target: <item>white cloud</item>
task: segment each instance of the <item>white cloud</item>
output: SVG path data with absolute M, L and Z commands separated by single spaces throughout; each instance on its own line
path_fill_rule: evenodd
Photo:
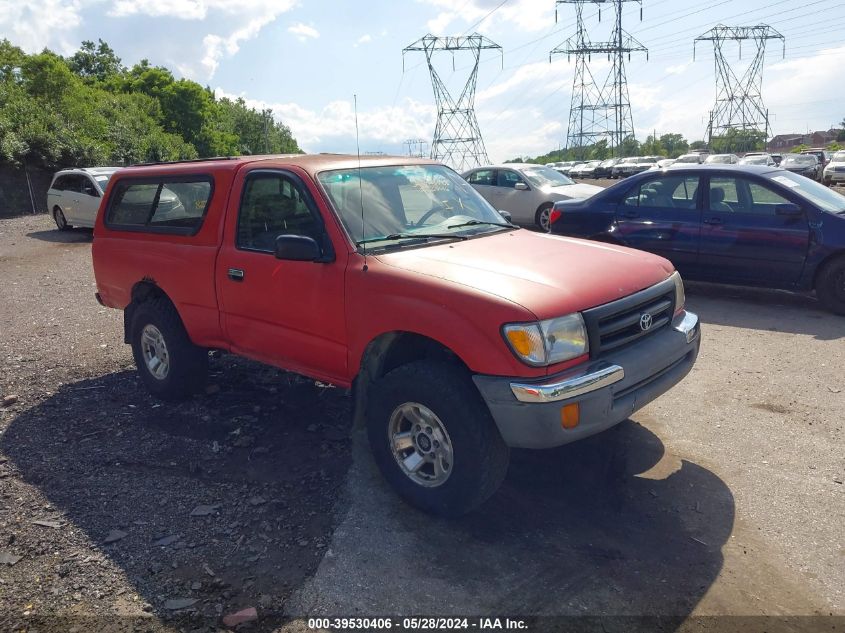
M 200 0 L 116 0 L 111 9 L 106 13 L 111 17 L 123 17 L 135 15 L 145 15 L 155 17 L 166 16 L 189 20 L 203 20 L 207 15 L 209 6 L 207 2 Z
M 62 54 L 70 54 L 79 47 L 75 37 L 75 30 L 82 22 L 80 14 L 87 5 L 92 3 L 88 0 L 43 0 L 38 2 L 18 2 L 4 1 L 0 3 L 0 32 L 14 44 L 31 53 L 38 52 L 47 45 Z
M 187 51 L 185 59 L 200 59 L 199 65 L 186 62 L 176 65 L 185 76 L 200 80 L 209 79 L 214 75 L 222 59 L 233 56 L 239 51 L 242 43 L 256 37 L 262 29 L 298 4 L 298 0 L 251 0 L 247 2 L 240 0 L 115 0 L 106 14 L 116 18 L 140 15 L 151 17 L 167 17 L 191 21 L 227 24 L 228 33 L 212 32 L 202 37 L 202 52 Z
M 511 0 L 504 4 L 499 0 L 468 0 L 455 9 L 456 0 L 417 0 L 440 11 L 436 17 L 426 22 L 429 31 L 437 35 L 453 35 L 480 21 L 472 30 L 487 33 L 496 25 L 514 26 L 521 31 L 536 31 L 548 28 L 554 24 L 554 3 L 544 0 Z
M 372 41 L 372 37 L 368 34 L 366 34 L 360 37 L 359 37 L 354 46 L 356 47 L 362 44 L 368 43 Z
M 305 41 L 309 38 L 315 39 L 320 36 L 319 32 L 311 26 L 300 23 L 296 23 L 286 29 L 291 33 L 297 36 L 300 41 Z
M 319 109 L 307 109 L 295 103 L 269 103 L 245 98 L 247 105 L 257 109 L 268 108 L 272 110 L 275 118 L 289 127 L 302 149 L 309 152 L 328 151 L 355 151 L 355 115 L 353 102 L 348 100 L 335 100 Z M 436 113 L 434 106 L 408 98 L 394 106 L 380 106 L 367 110 L 358 108 L 358 127 L 361 151 L 382 151 L 393 153 L 401 151 L 403 141 L 408 138 L 429 138 L 434 128 Z M 218 97 L 238 98 L 227 93 L 218 87 L 215 92 Z

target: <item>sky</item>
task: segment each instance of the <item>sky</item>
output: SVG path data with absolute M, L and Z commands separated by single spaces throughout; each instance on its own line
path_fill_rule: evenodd
M 428 33 L 441 36 L 480 33 L 503 48 L 483 52 L 478 71 L 475 110 L 488 155 L 493 163 L 519 156 L 536 156 L 565 145 L 575 63 L 564 55 L 550 59 L 549 52 L 575 34 L 575 14 L 572 4 L 559 3 L 556 16 L 554 0 L 195 0 L 0 0 L 0 35 L 31 53 L 45 48 L 71 55 L 83 40 L 104 39 L 129 66 L 144 58 L 213 89 L 219 96 L 242 97 L 252 106 L 272 108 L 275 118 L 289 126 L 305 152 L 356 152 L 354 101 L 357 97 L 359 151 L 406 154 L 408 139 L 432 139 L 437 115 L 428 67 L 422 52 L 401 52 Z M 786 52 L 778 41 L 768 42 L 763 74 L 763 99 L 769 110 L 773 134 L 831 128 L 845 118 L 845 3 L 841 0 L 647 0 L 626 2 L 622 27 L 650 50 L 648 55 L 634 53 L 626 66 L 635 131 L 641 141 L 649 134 L 682 133 L 689 141 L 704 138 L 708 113 L 716 98 L 714 58 L 710 42 L 699 42 L 693 61 L 693 39 L 720 23 L 732 26 L 770 25 L 786 38 Z M 436 69 L 456 99 L 473 65 L 472 54 L 443 52 L 433 58 Z M 608 39 L 612 12 L 606 7 L 600 23 L 594 5 L 584 8 L 585 23 L 593 40 Z M 741 59 L 737 45 L 728 45 L 724 52 L 739 73 L 751 59 L 752 43 L 745 43 Z M 593 58 L 591 66 L 599 76 L 608 71 L 607 61 Z

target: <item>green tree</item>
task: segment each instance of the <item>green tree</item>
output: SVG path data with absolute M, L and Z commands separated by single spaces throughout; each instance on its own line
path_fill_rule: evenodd
M 633 135 L 629 135 L 624 138 L 620 148 L 620 153 L 622 157 L 635 156 L 640 153 L 640 143 Z
M 610 157 L 611 153 L 609 146 L 608 140 L 602 139 L 592 146 L 589 152 L 589 157 L 594 160 L 603 160 Z
M 766 134 L 760 131 L 752 129 L 746 129 L 730 128 L 722 136 L 714 136 L 711 140 L 711 150 L 717 153 L 748 152 L 747 151 L 761 150 L 765 148 Z
M 689 147 L 690 151 L 696 150 L 707 149 L 707 143 L 702 140 L 698 140 L 692 142 Z
M 683 135 L 675 133 L 661 134 L 659 141 L 665 152 L 670 158 L 676 158 L 681 155 L 688 152 L 689 148 L 689 144 L 686 140 Z
M 665 149 L 659 139 L 655 138 L 653 135 L 649 135 L 644 143 L 641 144 L 640 150 L 643 154 L 651 156 L 662 155 L 666 155 Z
M 67 61 L 69 68 L 75 73 L 85 79 L 103 82 L 121 75 L 125 72 L 121 60 L 110 46 L 99 38 L 96 46 L 91 40 L 83 41 L 80 50 L 70 57 Z

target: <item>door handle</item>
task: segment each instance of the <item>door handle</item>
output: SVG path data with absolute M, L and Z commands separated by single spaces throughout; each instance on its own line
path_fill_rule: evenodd
M 710 225 L 718 225 L 722 224 L 722 222 L 721 218 L 717 217 L 712 217 L 714 218 L 708 218 L 703 220 L 704 223 Z
M 237 282 L 243 281 L 245 274 L 242 269 L 233 268 L 229 268 L 227 274 L 230 279 L 234 281 L 239 281 Z

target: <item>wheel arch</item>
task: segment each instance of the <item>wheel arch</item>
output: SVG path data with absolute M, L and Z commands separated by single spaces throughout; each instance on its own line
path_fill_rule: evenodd
M 837 260 L 845 260 L 845 249 L 842 249 L 829 254 L 817 264 L 813 273 L 811 289 L 815 291 L 817 286 L 818 280 L 820 275 L 825 268 L 833 262 Z
M 444 361 L 460 367 L 469 372 L 469 367 L 460 356 L 445 344 L 431 337 L 410 331 L 396 330 L 379 334 L 368 343 L 361 356 L 358 372 L 353 381 L 354 413 L 354 423 L 363 423 L 363 419 L 369 387 L 394 369 L 417 360 L 432 359 Z
M 124 310 L 124 342 L 128 344 L 131 342 L 131 325 L 135 310 L 141 303 L 155 299 L 162 299 L 171 304 L 178 315 L 178 310 L 175 304 L 163 289 L 151 278 L 145 278 L 135 283 L 132 288 L 131 293 L 131 300 Z

